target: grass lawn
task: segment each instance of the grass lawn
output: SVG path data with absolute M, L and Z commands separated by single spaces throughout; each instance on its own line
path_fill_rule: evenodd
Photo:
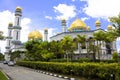
M 0 80 L 8 80 L 4 74 L 3 75 L 2 71 L 0 71 Z

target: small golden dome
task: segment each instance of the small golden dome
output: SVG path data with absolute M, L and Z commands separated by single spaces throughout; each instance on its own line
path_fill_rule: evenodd
M 108 25 L 107 29 L 112 29 L 112 26 L 110 25 Z
M 8 26 L 11 27 L 13 26 L 13 23 L 11 22 L 9 22 Z
M 73 21 L 69 28 L 69 30 L 83 28 L 81 29 L 86 29 L 87 28 L 85 22 L 84 22 L 81 20 L 77 18 L 75 21 Z
M 100 25 L 101 24 L 100 20 L 98 20 L 94 23 L 97 25 Z
M 37 30 L 33 30 L 35 31 L 30 32 L 28 36 L 29 41 L 30 40 L 35 40 L 33 39 L 37 40 L 36 39 L 38 40 L 43 38 L 42 34 L 38 31 Z
M 19 5 L 17 8 L 16 6 L 16 11 L 22 11 L 22 9 Z
M 66 23 L 66 19 L 64 18 L 63 18 L 60 20 L 64 23 Z

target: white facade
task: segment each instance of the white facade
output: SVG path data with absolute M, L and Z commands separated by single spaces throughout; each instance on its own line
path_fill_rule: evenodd
M 87 28 L 84 22 L 80 20 L 76 19 L 71 25 L 67 32 L 62 32 L 51 37 L 50 38 L 51 41 L 55 40 L 53 41 L 59 41 L 63 39 L 65 35 L 66 36 L 70 36 L 73 40 L 76 36 L 77 38 L 77 35 L 86 35 L 86 39 L 88 39 L 92 37 L 93 37 L 93 33 L 100 30 L 104 31 L 105 30 L 101 29 L 101 24 L 99 20 L 97 20 L 95 24 L 96 30 L 89 30 L 85 29 Z M 98 44 L 102 43 L 100 44 L 102 44 L 101 47 L 101 50 L 99 50 L 100 55 L 100 59 L 111 59 L 112 58 L 112 54 L 108 54 L 106 48 L 107 50 L 106 45 L 106 43 L 101 41 L 99 41 Z M 83 57 L 87 56 L 88 52 L 87 49 L 88 45 L 87 47 L 87 41 L 86 44 L 86 49 L 81 49 L 79 45 L 78 44 L 78 48 L 75 52 L 74 50 L 74 53 L 79 56 L 76 56 L 76 59 L 80 57 L 80 53 L 83 55 L 85 56 Z M 111 43 L 111 53 L 117 50 L 116 47 L 116 41 L 115 41 Z M 95 40 L 94 44 L 97 45 L 97 43 Z M 96 58 L 98 58 L 98 54 L 96 54 Z M 102 42 L 103 43 L 104 43 L 103 45 Z

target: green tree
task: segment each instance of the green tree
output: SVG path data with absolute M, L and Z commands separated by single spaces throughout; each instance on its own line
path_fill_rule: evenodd
M 117 52 L 113 52 L 112 57 L 113 60 L 118 61 L 119 57 L 118 59 L 118 53 Z
M 86 36 L 84 35 L 77 35 L 76 40 L 78 43 L 78 47 L 79 53 L 81 56 L 81 51 L 82 49 L 86 49 Z
M 3 40 L 4 38 L 3 33 L 4 32 L 0 31 L 0 40 Z
M 0 55 L 0 60 L 4 61 L 2 60 L 4 60 L 4 56 L 1 52 Z
M 48 61 L 52 58 L 54 57 L 53 51 L 52 53 L 50 50 L 50 43 L 46 41 L 44 42 L 42 42 L 39 47 L 40 47 L 41 53 L 41 55 L 44 61 Z
M 97 46 L 97 50 L 96 48 L 98 55 L 98 59 L 100 59 L 100 56 L 101 46 L 104 40 L 105 36 L 105 34 L 104 36 L 105 32 L 101 30 L 97 31 L 93 33 L 93 37 L 97 43 L 96 46 Z
M 109 54 L 111 54 L 111 50 L 113 50 L 111 48 L 112 42 L 116 40 L 116 37 L 113 33 L 113 31 L 107 31 L 109 32 L 105 32 L 104 35 L 104 39 L 102 40 L 104 40 L 106 44 L 107 52 Z
M 110 17 L 110 21 L 111 21 L 115 29 L 114 28 L 114 32 L 118 38 L 119 36 L 120 38 L 120 14 L 119 12 L 118 16 L 116 16 Z
M 72 38 L 69 36 L 65 36 L 63 40 L 60 41 L 60 43 L 62 47 L 62 48 L 66 54 L 67 58 L 67 63 L 70 55 L 72 57 L 73 52 L 75 49 L 75 44 L 73 42 Z
M 54 53 L 54 57 L 58 59 L 59 58 L 63 58 L 64 52 L 62 49 L 62 47 L 59 41 L 54 41 L 54 40 L 50 42 L 50 52 Z
M 23 52 L 19 51 L 13 51 L 15 52 L 11 52 L 9 53 L 10 57 L 10 60 L 15 61 L 15 60 L 19 60 L 20 57 L 21 59 L 21 55 L 19 55 Z
M 26 51 L 27 50 L 25 54 L 25 55 L 28 60 L 35 60 L 35 61 L 43 59 L 41 57 L 40 51 L 41 52 L 40 50 L 42 49 L 39 47 L 42 42 L 40 42 L 36 40 L 33 40 L 26 42 L 25 47 Z

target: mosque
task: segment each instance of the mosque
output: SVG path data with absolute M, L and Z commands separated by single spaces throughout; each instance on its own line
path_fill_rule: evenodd
M 95 30 L 91 30 L 89 26 L 87 26 L 85 22 L 84 22 L 78 18 L 76 18 L 70 25 L 70 26 L 67 30 L 66 27 L 66 21 L 67 20 L 63 19 L 61 21 L 62 32 L 55 35 L 51 37 L 50 38 L 51 42 L 52 40 L 57 41 L 59 41 L 63 39 L 65 35 L 66 36 L 70 36 L 73 40 L 74 43 L 74 39 L 78 36 L 76 35 L 85 35 L 87 40 L 93 38 L 93 33 L 94 33 L 101 30 L 102 31 L 106 32 L 105 30 L 101 28 L 101 23 L 98 19 L 95 23 L 96 28 Z M 99 41 L 98 44 L 102 43 L 100 44 L 102 44 L 101 47 L 100 53 L 100 59 L 112 59 L 112 52 L 117 51 L 116 45 L 116 41 L 114 41 L 110 44 L 112 44 L 111 46 L 111 51 L 109 51 L 110 49 L 106 48 L 106 43 L 101 41 Z M 80 47 L 80 46 L 77 42 L 77 49 L 78 50 L 74 51 L 75 56 L 74 54 L 74 59 L 77 59 L 81 57 L 85 58 L 89 56 L 90 57 L 92 58 L 92 55 L 88 54 L 88 44 L 89 42 L 87 41 L 86 40 L 85 45 L 84 47 Z M 110 25 L 108 25 L 107 30 L 108 31 L 112 30 L 114 28 Z M 97 45 L 97 41 L 94 41 L 94 45 Z M 93 52 L 92 52 L 90 53 L 95 53 Z M 99 55 L 99 54 L 97 54 L 95 55 Z M 95 57 L 98 58 L 98 56 Z
M 101 29 L 101 23 L 98 19 L 95 23 L 96 28 L 95 30 L 91 30 L 90 27 L 87 27 L 86 23 L 79 19 L 80 18 L 75 18 L 77 19 L 73 21 L 68 29 L 66 27 L 66 21 L 67 20 L 63 19 L 61 21 L 62 32 L 58 34 L 54 35 L 51 38 L 50 36 L 50 41 L 59 41 L 63 39 L 65 35 L 66 36 L 70 36 L 73 40 L 78 35 L 86 35 L 87 40 L 88 39 L 93 37 L 93 33 L 100 30 L 104 31 L 105 30 Z M 5 60 L 8 61 L 10 60 L 9 52 L 20 51 L 25 51 L 24 47 L 22 46 L 25 44 L 21 43 L 20 38 L 20 34 L 21 28 L 22 30 L 20 23 L 21 25 L 22 9 L 21 7 L 17 7 L 15 11 L 15 22 L 13 27 L 13 23 L 10 22 L 8 25 L 8 34 L 6 38 L 7 46 L 6 44 Z M 41 34 L 42 33 L 36 30 L 33 30 L 33 31 L 29 33 L 28 38 L 28 40 L 33 40 L 37 39 L 38 40 L 42 40 L 43 42 L 43 35 Z M 74 58 L 76 59 L 82 56 L 82 57 L 86 57 L 87 53 L 87 44 L 85 48 L 80 48 L 79 44 L 78 47 L 76 51 L 74 51 L 75 55 Z M 100 58 L 103 59 L 111 59 L 112 57 L 112 55 L 107 53 L 105 43 L 101 46 L 101 53 Z M 44 32 L 44 41 L 48 41 L 48 29 L 45 29 Z M 112 46 L 112 52 L 117 50 L 116 47 L 116 41 L 113 41 Z M 112 26 L 108 26 L 107 28 L 109 30 L 107 31 L 112 30 Z M 78 52 L 81 52 L 82 55 L 81 56 L 79 55 L 80 53 Z

